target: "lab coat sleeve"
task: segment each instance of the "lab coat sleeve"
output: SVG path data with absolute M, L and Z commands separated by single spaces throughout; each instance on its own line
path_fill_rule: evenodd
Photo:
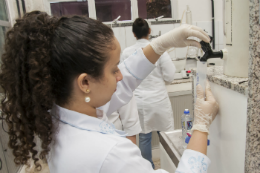
M 143 158 L 139 149 L 136 145 L 131 142 L 127 140 L 122 141 L 124 142 L 118 142 L 111 150 L 108 154 L 103 163 L 100 170 L 100 173 L 168 173 L 167 171 L 161 170 L 153 170 L 151 163 Z
M 118 66 L 123 76 L 123 79 L 117 83 L 117 89 L 115 93 L 112 96 L 111 100 L 105 105 L 99 108 L 100 109 L 106 112 L 107 116 L 111 115 L 114 111 L 118 110 L 121 107 L 129 102 L 133 95 L 133 92 L 142 81 L 144 79 L 150 74 L 155 67 L 155 65 L 150 62 L 145 56 L 141 48 L 131 55 Z
M 159 63 L 160 61 L 160 66 L 164 81 L 168 82 L 169 83 L 173 82 L 174 78 L 174 75 L 176 70 L 175 66 L 172 61 L 168 53 L 166 51 L 160 58 Z
M 211 162 L 209 158 L 205 155 L 199 152 L 192 150 L 186 149 L 183 154 L 179 163 L 178 168 L 177 168 L 175 173 L 207 173 L 208 168 Z
M 138 112 L 136 103 L 135 98 L 134 96 L 133 96 L 129 103 L 120 108 L 119 108 L 118 112 L 123 126 L 123 130 L 129 135 L 126 136 L 132 136 L 138 134 L 142 131 L 140 124 Z

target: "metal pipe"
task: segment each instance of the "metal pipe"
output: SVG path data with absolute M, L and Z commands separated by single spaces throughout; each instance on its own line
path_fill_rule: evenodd
M 19 0 L 16 0 L 17 9 L 19 17 L 20 18 L 21 18 L 21 14 L 20 9 Z
M 214 0 L 210 0 L 212 1 L 212 28 L 213 42 L 213 49 L 215 49 L 215 26 L 214 13 Z
M 23 0 L 21 0 L 22 4 L 23 14 L 27 13 L 26 12 L 25 1 Z

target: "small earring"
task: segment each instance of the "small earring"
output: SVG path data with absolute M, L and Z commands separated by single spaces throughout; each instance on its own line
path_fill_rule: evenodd
M 87 88 L 86 93 L 90 93 L 90 90 L 88 89 Z
M 85 102 L 88 102 L 86 103 L 90 102 L 91 98 L 90 100 L 90 97 L 85 97 Z

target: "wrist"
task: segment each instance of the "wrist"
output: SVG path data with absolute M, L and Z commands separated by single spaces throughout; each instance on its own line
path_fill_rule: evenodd
M 156 54 L 161 56 L 167 49 L 161 44 L 163 44 L 161 38 L 162 40 L 162 36 L 160 37 L 159 37 L 153 40 L 152 41 L 150 44 L 150 45 Z
M 198 131 L 209 134 L 209 125 L 195 124 L 194 124 L 191 130 L 192 132 L 196 130 L 197 131 Z
M 208 136 L 208 132 L 203 132 L 198 130 L 194 130 L 193 133 L 194 134 L 199 134 L 207 137 Z
M 191 138 L 187 147 L 187 149 L 189 149 L 200 152 L 206 155 L 207 153 L 207 149 L 208 133 L 199 131 L 198 130 L 194 130 L 193 134 L 192 134 Z

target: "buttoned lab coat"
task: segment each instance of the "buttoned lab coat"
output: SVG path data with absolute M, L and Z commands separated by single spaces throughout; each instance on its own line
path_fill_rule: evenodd
M 139 148 L 129 140 L 125 138 L 125 132 L 117 130 L 108 120 L 106 114 L 110 114 L 129 101 L 132 96 L 132 92 L 148 74 L 152 71 L 154 67 L 144 55 L 142 50 L 139 49 L 123 63 L 118 66 L 123 76 L 123 80 L 117 83 L 117 90 L 112 97 L 110 102 L 99 109 L 97 109 L 97 118 L 93 117 L 63 108 L 55 104 L 50 112 L 53 117 L 54 125 L 59 125 L 54 129 L 57 129 L 53 135 L 53 139 L 50 148 L 50 152 L 48 156 L 48 164 L 51 173 L 156 173 L 167 173 L 163 170 L 153 170 L 150 162 L 142 158 Z M 181 172 L 185 173 L 192 172 L 207 172 L 208 165 L 210 164 L 210 160 L 204 154 L 191 150 L 185 150 L 176 172 Z
M 140 124 L 138 113 L 137 106 L 135 99 L 135 97 L 133 96 L 129 103 L 128 103 L 120 108 L 116 111 L 111 114 L 112 115 L 107 115 L 109 122 L 113 123 L 116 129 L 125 131 L 127 134 L 127 136 L 131 136 L 139 134 L 142 130 Z
M 171 104 L 165 84 L 165 82 L 170 83 L 174 80 L 174 76 L 176 69 L 168 53 L 166 51 L 159 59 L 156 64 L 156 68 L 148 75 L 136 89 L 134 92 L 136 99 L 142 132 L 146 134 L 152 131 L 169 131 L 174 130 L 174 124 L 173 113 Z M 124 50 L 121 57 L 121 61 L 124 61 L 126 59 L 138 49 L 146 47 L 150 42 L 146 39 L 138 39 L 135 45 L 129 47 Z

